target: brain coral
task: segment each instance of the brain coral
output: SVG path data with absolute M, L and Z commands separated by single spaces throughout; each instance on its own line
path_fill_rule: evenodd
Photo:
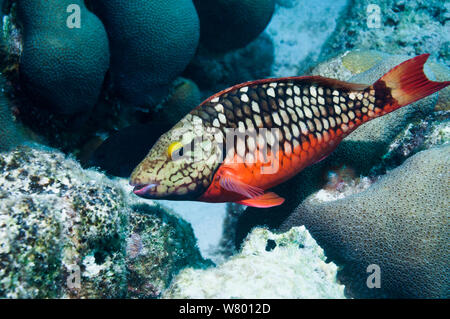
M 289 232 L 282 234 L 274 234 L 263 228 L 255 228 L 247 238 L 240 253 L 232 257 L 219 266 L 201 270 L 195 270 L 191 268 L 184 269 L 175 278 L 170 286 L 163 294 L 163 298 L 344 298 L 344 286 L 336 281 L 337 267 L 332 263 L 326 263 L 326 258 L 322 250 L 304 227 L 294 227 Z
M 257 37 L 265 28 L 269 22 L 274 12 L 275 4 L 275 0 L 194 0 L 201 22 L 201 43 L 211 49 L 219 51 L 226 51 L 242 47 L 246 45 Z
M 342 199 L 325 201 L 316 193 L 308 197 L 282 225 L 280 230 L 286 230 L 294 226 L 305 225 L 331 260 L 343 268 L 340 273 L 341 282 L 345 284 L 348 295 L 355 297 L 384 297 L 449 298 L 450 285 L 449 270 L 449 249 L 450 233 L 449 224 L 450 212 L 449 207 L 450 189 L 448 183 L 450 176 L 450 146 L 441 146 L 420 152 L 410 158 L 401 166 L 389 172 L 366 190 Z M 381 287 L 369 289 L 366 284 L 369 274 L 366 270 L 370 264 L 377 264 L 381 270 Z
M 21 56 L 19 69 L 21 82 L 29 97 L 40 107 L 47 107 L 58 113 L 65 114 L 72 114 L 87 111 L 96 103 L 102 86 L 105 74 L 109 66 L 109 53 L 107 35 L 101 22 L 96 16 L 87 10 L 82 0 L 26 0 L 17 2 L 17 18 L 23 29 L 23 52 Z M 80 28 L 69 28 L 68 19 L 75 11 L 71 11 L 69 5 L 74 5 L 80 7 Z
M 166 95 L 170 84 L 185 68 L 195 53 L 199 38 L 199 22 L 195 8 L 191 0 L 97 0 L 92 2 L 93 9 L 103 22 L 108 33 L 111 47 L 111 65 L 115 84 L 122 98 L 129 103 L 135 105 L 148 104 L 154 106 Z

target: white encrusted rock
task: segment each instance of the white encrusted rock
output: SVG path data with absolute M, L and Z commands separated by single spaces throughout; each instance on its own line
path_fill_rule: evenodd
M 336 282 L 337 265 L 330 263 L 325 263 L 326 258 L 323 251 L 311 236 L 304 226 L 296 227 L 283 234 L 275 234 L 264 228 L 255 228 L 248 236 L 243 245 L 241 252 L 218 267 L 212 267 L 205 270 L 195 270 L 189 267 L 180 272 L 171 285 L 163 294 L 163 298 L 344 298 L 344 286 Z

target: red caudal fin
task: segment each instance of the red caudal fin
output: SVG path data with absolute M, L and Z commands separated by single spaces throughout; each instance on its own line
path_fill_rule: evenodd
M 377 92 L 383 89 L 390 89 L 391 96 L 396 101 L 395 105 L 391 105 L 391 109 L 387 109 L 388 112 L 400 107 L 407 105 L 434 93 L 444 88 L 450 84 L 450 81 L 438 82 L 429 80 L 424 73 L 423 67 L 429 56 L 429 54 L 422 54 L 406 61 L 393 68 L 377 81 L 373 86 Z

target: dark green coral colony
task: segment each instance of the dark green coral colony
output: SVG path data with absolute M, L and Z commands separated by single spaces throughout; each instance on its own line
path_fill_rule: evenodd
M 4 92 L 0 92 L 0 152 L 7 151 L 11 149 L 19 144 L 24 141 L 25 137 L 23 127 L 14 121 L 14 118 L 11 109 L 10 102 Z M 0 75 L 0 90 L 3 90 L 5 85 L 5 80 L 3 76 L 4 75 Z
M 191 0 L 98 0 L 92 2 L 94 11 L 103 22 L 108 33 L 111 47 L 111 67 L 116 88 L 123 99 L 133 105 L 155 105 L 167 94 L 171 82 L 182 72 L 194 55 L 199 40 L 199 23 L 197 14 Z
M 109 53 L 107 36 L 103 26 L 99 19 L 86 9 L 83 0 L 22 0 L 17 2 L 17 18 L 23 29 L 23 50 L 20 60 L 20 75 L 21 83 L 28 96 L 33 99 L 36 105 L 48 108 L 57 113 L 64 114 L 72 114 L 89 111 L 97 101 L 104 79 L 105 74 L 109 66 Z M 80 14 L 80 27 L 73 27 L 71 15 L 76 14 L 78 9 Z
M 243 47 L 253 40 L 265 29 L 275 10 L 275 0 L 193 0 L 200 18 L 201 26 L 201 43 L 207 47 L 216 51 L 226 51 Z

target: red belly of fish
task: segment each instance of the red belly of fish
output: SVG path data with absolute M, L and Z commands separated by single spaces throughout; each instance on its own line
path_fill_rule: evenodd
M 210 202 L 219 202 L 238 201 L 246 198 L 239 194 L 225 190 L 220 186 L 219 181 L 222 171 L 227 170 L 231 170 L 235 172 L 241 182 L 266 190 L 276 186 L 288 180 L 300 172 L 305 168 L 327 157 L 336 147 L 342 139 L 344 135 L 343 130 L 338 130 L 336 134 L 334 131 L 324 133 L 320 141 L 310 133 L 308 141 L 294 147 L 291 143 L 285 142 L 283 146 L 283 150 L 279 150 L 273 160 L 265 163 L 260 154 L 255 153 L 255 163 L 244 163 L 243 159 L 236 154 L 232 157 L 226 158 L 216 173 L 210 186 L 205 193 L 201 196 L 199 200 Z

